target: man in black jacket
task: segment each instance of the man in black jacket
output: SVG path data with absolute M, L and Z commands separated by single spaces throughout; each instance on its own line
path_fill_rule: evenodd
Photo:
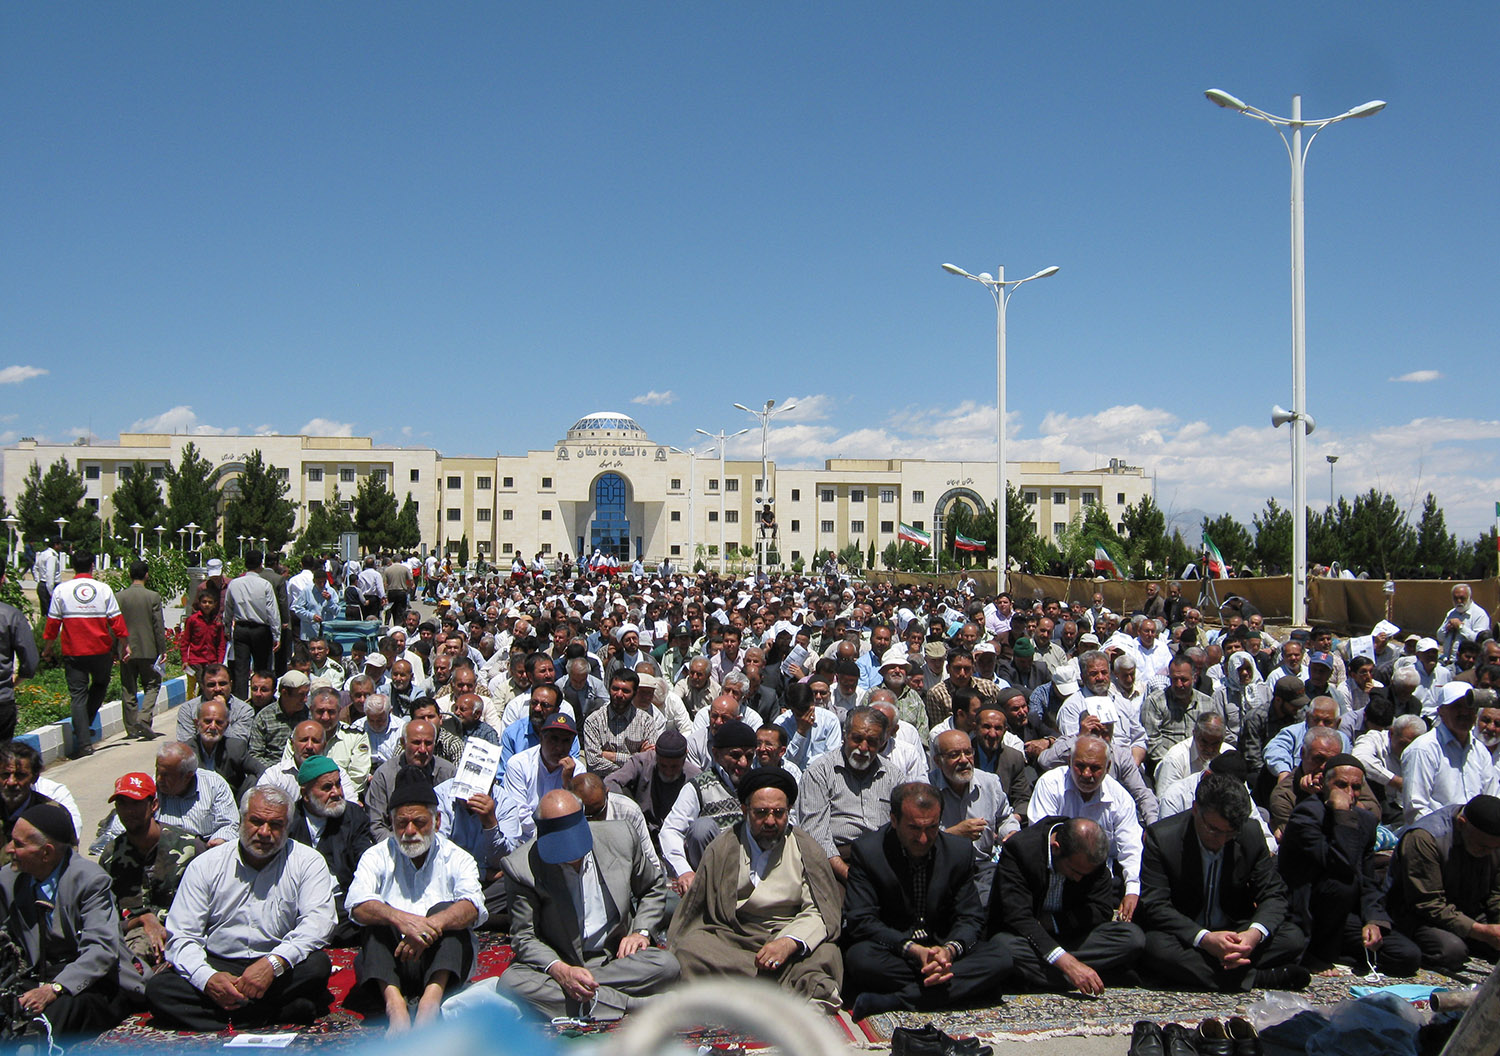
M 912 782 L 896 786 L 891 795 L 891 822 L 857 839 L 851 846 L 844 910 L 845 989 L 858 995 L 851 1010 L 855 1020 L 884 1011 L 950 1008 L 989 1001 L 1013 965 L 1005 943 L 982 939 L 984 914 L 974 882 L 974 857 L 971 842 L 941 831 L 942 800 L 937 790 L 927 783 Z
M 321 854 L 337 883 L 335 898 L 338 922 L 327 944 L 333 947 L 360 945 L 361 927 L 349 918 L 345 901 L 359 859 L 374 843 L 366 812 L 358 803 L 347 801 L 343 795 L 341 775 L 337 763 L 325 755 L 309 756 L 298 769 L 297 776 L 300 794 L 288 825 L 288 839 L 311 846 Z
M 1035 988 L 1073 989 L 1096 997 L 1105 989 L 1100 973 L 1133 966 L 1145 948 L 1145 935 L 1135 923 L 1112 920 L 1118 900 L 1108 862 L 1110 843 L 1100 825 L 1088 819 L 1053 816 L 1039 820 L 1006 842 L 990 898 L 988 932 L 1004 935 L 1018 974 Z
M 1353 755 L 1337 754 L 1324 765 L 1318 790 L 1296 806 L 1285 828 L 1278 858 L 1280 871 L 1289 888 L 1291 914 L 1308 937 L 1309 945 L 1303 959 L 1309 969 L 1320 970 L 1335 962 L 1351 964 L 1361 972 L 1368 964 L 1393 977 L 1412 976 L 1420 964 L 1420 951 L 1412 940 L 1394 930 L 1384 903 L 1384 892 L 1376 879 L 1374 861 L 1377 821 L 1375 815 L 1357 804 L 1365 783 L 1364 766 Z
M 1200 780 L 1192 808 L 1151 825 L 1145 831 L 1141 896 L 1136 918 L 1146 931 L 1145 963 L 1163 978 L 1196 990 L 1304 989 L 1311 974 L 1296 964 L 1306 943 L 1300 929 L 1288 919 L 1287 893 L 1259 826 L 1250 819 L 1251 801 L 1242 782 L 1226 774 L 1206 773 Z

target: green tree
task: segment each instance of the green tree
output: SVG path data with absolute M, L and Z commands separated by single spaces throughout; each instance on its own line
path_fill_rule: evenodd
M 1274 498 L 1269 498 L 1263 512 L 1252 516 L 1252 523 L 1255 531 L 1254 551 L 1265 574 L 1284 574 L 1291 566 L 1293 519 L 1290 510 L 1281 507 Z
M 329 551 L 335 547 L 342 533 L 355 530 L 349 512 L 345 510 L 339 493 L 336 488 L 332 499 L 324 504 L 310 506 L 307 521 L 292 550 L 298 556 Z
M 1166 560 L 1167 551 L 1166 523 L 1164 514 L 1150 495 L 1143 495 L 1137 503 L 1129 506 L 1122 512 L 1121 521 L 1125 528 L 1126 548 L 1133 565 L 1140 565 L 1140 571 L 1144 572 L 1147 565 L 1159 570 Z
M 1344 566 L 1357 571 L 1362 570 L 1388 578 L 1409 574 L 1413 568 L 1417 545 L 1417 535 L 1393 496 L 1372 488 L 1368 493 L 1356 497 L 1347 519 L 1341 519 L 1338 531 L 1345 547 Z
M 147 538 L 154 538 L 154 527 L 166 524 L 167 509 L 158 484 L 143 461 L 137 460 L 128 467 L 121 467 L 118 471 L 119 480 L 111 496 L 114 513 L 115 531 L 127 534 L 133 543 L 133 532 L 128 526 L 139 522 Z
M 417 504 L 409 491 L 398 514 L 395 535 L 395 547 L 405 552 L 414 552 L 421 546 L 421 531 Z
M 876 557 L 875 542 L 872 538 L 868 546 L 865 565 L 866 569 L 874 569 Z
M 1336 505 L 1320 512 L 1309 509 L 1307 513 L 1307 553 L 1310 564 L 1330 565 L 1337 562 L 1343 565 L 1350 564 L 1343 534 L 1344 528 L 1351 520 L 1353 510 L 1346 497 L 1340 496 Z M 1288 530 L 1287 557 L 1282 570 L 1289 572 L 1291 568 L 1290 526 Z
M 17 500 L 17 515 L 20 521 L 20 528 L 37 550 L 41 550 L 44 542 L 58 536 L 57 518 L 63 517 L 67 519 L 61 535 L 69 548 L 81 547 L 96 551 L 99 547 L 100 527 L 97 513 L 84 502 L 85 486 L 81 474 L 71 469 L 65 458 L 55 461 L 44 474 L 36 462 L 29 467 L 22 491 Z
M 190 440 L 183 447 L 179 464 L 166 466 L 167 492 L 167 526 L 172 532 L 193 522 L 210 540 L 218 539 L 219 504 L 221 496 L 216 480 L 216 469 L 198 450 Z
M 881 553 L 881 562 L 883 567 L 888 570 L 896 570 L 900 556 L 900 545 L 895 541 L 890 541 Z
M 854 541 L 843 547 L 839 552 L 839 557 L 847 564 L 850 569 L 858 570 L 864 567 L 864 551 L 858 542 Z
M 462 535 L 458 550 L 458 562 L 461 567 L 467 567 L 469 560 L 469 544 L 466 533 Z
M 1253 540 L 1247 529 L 1227 512 L 1211 520 L 1205 516 L 1202 522 L 1202 534 L 1210 538 L 1226 562 L 1238 568 L 1250 563 L 1255 554 Z
M 1166 567 L 1163 571 L 1169 577 L 1174 577 L 1180 574 L 1187 564 L 1197 562 L 1201 555 L 1194 548 L 1189 546 L 1179 529 L 1174 529 L 1168 541 L 1167 548 Z
M 361 481 L 355 497 L 354 525 L 360 536 L 360 547 L 367 552 L 393 549 L 396 544 L 399 512 L 395 497 L 382 481 L 372 474 Z
M 1456 559 L 1456 573 L 1461 579 L 1480 579 L 1495 575 L 1497 570 L 1497 545 L 1496 529 L 1492 527 L 1482 536 L 1461 546 Z
M 1429 492 L 1425 498 L 1417 529 L 1417 539 L 1414 559 L 1417 573 L 1424 578 L 1443 578 L 1457 569 L 1459 548 L 1456 539 L 1446 528 L 1444 511 L 1438 506 L 1434 495 Z
M 255 449 L 245 458 L 245 465 L 224 510 L 224 534 L 226 543 L 242 534 L 267 539 L 270 552 L 279 553 L 291 537 L 296 517 L 296 505 L 286 497 L 290 490 L 289 483 L 275 472 L 275 467 L 265 463 L 261 450 Z

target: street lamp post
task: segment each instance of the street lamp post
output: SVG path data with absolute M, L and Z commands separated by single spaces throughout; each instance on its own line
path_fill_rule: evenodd
M 1205 95 L 1213 104 L 1265 122 L 1274 128 L 1286 147 L 1291 165 L 1291 291 L 1293 383 L 1291 418 L 1293 498 L 1293 582 L 1292 617 L 1294 625 L 1306 624 L 1307 599 L 1306 474 L 1305 454 L 1306 438 L 1310 430 L 1306 404 L 1305 337 L 1304 176 L 1307 153 L 1321 129 L 1347 119 L 1367 117 L 1378 112 L 1388 104 L 1381 100 L 1372 100 L 1330 118 L 1311 121 L 1302 120 L 1300 95 L 1293 95 L 1291 117 L 1280 117 L 1251 106 L 1218 88 L 1205 91 Z M 1312 130 L 1304 146 L 1303 129 Z M 1292 131 L 1289 140 L 1284 129 Z
M 59 516 L 54 522 L 57 527 L 57 538 L 61 541 L 64 537 L 64 533 L 67 520 L 66 516 Z
M 166 531 L 165 526 L 158 524 L 160 525 L 155 526 L 154 530 L 158 537 L 157 553 L 160 555 L 162 551 L 162 542 L 163 536 Z
M 793 410 L 797 405 L 793 400 L 776 409 L 774 399 L 765 401 L 764 408 L 758 411 L 739 403 L 732 404 L 734 407 L 752 415 L 760 421 L 761 429 L 762 493 L 764 502 L 773 502 L 773 495 L 768 473 L 768 459 L 767 452 L 768 432 L 770 420 L 777 415 Z
M 945 263 L 941 266 L 946 272 L 981 283 L 991 294 L 997 308 L 997 490 L 996 513 L 997 557 L 997 593 L 1005 590 L 1008 561 L 1006 514 L 1007 506 L 1006 427 L 1006 313 L 1009 298 L 1021 284 L 1053 275 L 1060 270 L 1058 266 L 1050 266 L 1020 280 L 1005 281 L 1003 267 L 998 267 L 995 277 L 986 272 L 974 275 L 950 263 Z M 934 538 L 934 548 L 939 544 Z
M 143 557 L 144 553 L 143 534 L 144 526 L 138 522 L 133 522 L 130 527 L 134 534 L 134 547 L 139 557 Z
M 184 527 L 179 527 L 176 532 L 179 536 L 179 550 L 185 554 L 187 549 L 186 539 L 187 529 Z
M 743 429 L 731 434 L 726 434 L 721 430 L 719 434 L 710 433 L 700 428 L 694 431 L 717 441 L 721 471 L 719 482 L 719 496 L 720 500 L 719 519 L 720 529 L 719 560 L 721 576 L 727 571 L 726 556 L 725 516 L 726 468 L 727 440 L 747 433 L 750 429 Z
M 16 536 L 16 526 L 18 523 L 18 518 L 13 514 L 9 514 L 2 519 L 7 528 L 8 553 L 13 554 L 17 547 Z
M 696 448 L 683 449 L 671 447 L 672 452 L 689 454 L 690 465 L 687 498 L 688 536 L 688 569 L 692 569 L 695 556 L 695 545 L 696 523 L 694 519 L 695 471 L 698 453 Z M 709 448 L 707 454 L 713 451 Z
M 1329 480 L 1329 509 L 1333 509 L 1335 492 L 1334 485 L 1334 466 L 1341 456 L 1329 454 L 1325 456 L 1329 466 L 1330 475 Z

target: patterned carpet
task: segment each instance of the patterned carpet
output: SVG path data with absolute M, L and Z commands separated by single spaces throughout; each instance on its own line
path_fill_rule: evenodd
M 917 1027 L 929 1022 L 952 1035 L 1002 1040 L 1087 1035 L 1129 1035 L 1135 1021 L 1178 1022 L 1193 1026 L 1205 1018 L 1244 1015 L 1249 1005 L 1264 998 L 1264 991 L 1235 994 L 1213 994 L 1133 987 L 1110 988 L 1100 999 L 1075 994 L 1025 994 L 1006 997 L 1002 1004 L 985 1008 L 939 1013 L 893 1013 L 870 1017 L 863 1024 L 885 1040 L 897 1026 Z M 1343 968 L 1314 976 L 1303 996 L 1315 1007 L 1332 1006 L 1351 997 L 1350 988 L 1365 981 Z M 1389 980 L 1460 990 L 1483 982 L 1493 966 L 1474 959 L 1457 978 L 1423 970 L 1410 980 Z

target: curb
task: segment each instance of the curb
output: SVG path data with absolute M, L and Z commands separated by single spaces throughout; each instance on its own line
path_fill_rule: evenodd
M 40 727 L 17 736 L 16 740 L 29 744 L 41 754 L 45 764 L 50 764 L 66 757 L 73 745 L 72 718 L 65 718 L 59 722 Z M 124 731 L 121 701 L 110 701 L 102 706 L 92 725 L 94 743 Z M 157 716 L 183 703 L 186 699 L 186 679 L 184 675 L 163 681 L 157 702 Z M 137 692 L 137 703 L 143 695 Z

